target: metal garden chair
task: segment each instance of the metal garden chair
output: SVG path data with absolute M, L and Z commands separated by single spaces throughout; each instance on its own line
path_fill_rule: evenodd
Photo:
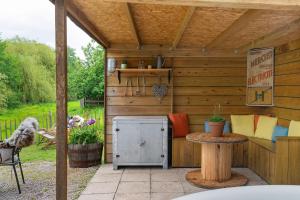
M 19 154 L 21 150 L 22 149 L 15 146 L 7 146 L 5 147 L 0 147 L 0 150 L 5 150 L 10 151 L 11 158 L 7 160 L 3 161 L 0 161 L 0 166 L 12 166 L 16 180 L 17 185 L 19 193 L 20 195 L 21 193 L 21 191 L 18 176 L 16 168 L 17 165 L 19 165 L 22 178 L 23 183 L 25 184 L 25 181 L 23 173 L 22 166 Z

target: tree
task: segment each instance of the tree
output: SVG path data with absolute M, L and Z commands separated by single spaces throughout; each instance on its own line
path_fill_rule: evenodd
M 104 51 L 102 47 L 92 40 L 87 46 L 82 49 L 86 58 L 82 63 L 82 65 L 71 75 L 72 79 L 70 79 L 69 86 L 70 90 L 75 91 L 77 99 L 84 98 L 89 98 L 96 99 L 103 98 L 104 94 Z
M 8 98 L 10 94 L 10 91 L 7 85 L 7 79 L 6 75 L 5 75 L 1 73 L 0 74 L 0 110 L 7 107 Z
M 7 79 L 7 84 L 12 91 L 12 92 L 8 99 L 8 106 L 13 107 L 20 103 L 34 103 L 54 101 L 55 97 L 55 57 L 54 50 L 46 45 L 42 44 L 22 38 L 17 37 L 10 40 L 6 40 L 1 46 L 3 53 L 0 59 L 0 72 L 6 75 Z
M 77 100 L 77 88 L 76 86 L 77 84 L 75 80 L 76 80 L 78 71 L 82 68 L 82 63 L 80 59 L 76 54 L 76 52 L 74 48 L 68 47 L 67 51 L 68 59 L 68 96 L 69 100 Z

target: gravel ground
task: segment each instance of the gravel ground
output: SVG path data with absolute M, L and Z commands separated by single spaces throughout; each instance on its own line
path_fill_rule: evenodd
M 21 183 L 21 175 L 18 167 L 17 171 L 19 176 L 22 194 L 19 195 L 14 175 L 12 171 L 12 167 L 7 166 L 3 167 L 0 167 L 0 200 L 20 199 L 25 200 L 46 200 L 55 199 L 55 162 L 34 162 L 30 163 L 25 163 L 22 165 L 26 184 Z M 76 199 L 79 197 L 80 193 L 86 186 L 89 181 L 96 172 L 99 166 L 97 167 L 92 167 L 84 169 L 76 169 L 68 168 L 68 199 Z

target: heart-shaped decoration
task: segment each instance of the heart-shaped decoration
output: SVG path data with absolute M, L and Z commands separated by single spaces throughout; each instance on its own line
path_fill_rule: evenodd
M 167 95 L 168 88 L 167 85 L 161 84 L 154 84 L 152 87 L 152 92 L 155 97 L 157 97 L 161 98 Z

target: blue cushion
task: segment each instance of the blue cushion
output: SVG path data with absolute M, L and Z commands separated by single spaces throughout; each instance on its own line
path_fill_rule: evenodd
M 272 138 L 272 142 L 276 142 L 276 137 L 283 136 L 288 136 L 288 128 L 281 126 L 275 126 L 274 130 L 273 131 Z
M 226 121 L 225 124 L 223 131 L 224 134 L 232 132 L 231 131 L 230 122 L 228 121 Z M 210 131 L 210 126 L 208 125 L 208 121 L 205 121 L 204 126 L 204 131 L 205 133 L 209 133 Z

